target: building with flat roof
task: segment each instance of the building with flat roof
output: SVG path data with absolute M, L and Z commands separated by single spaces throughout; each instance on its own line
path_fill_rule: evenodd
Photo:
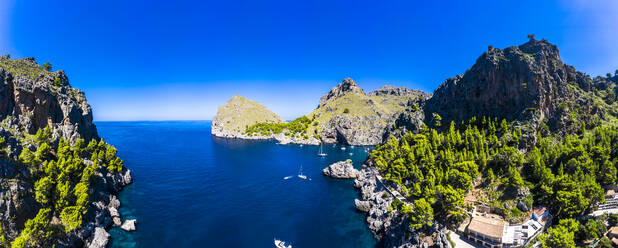
M 473 241 L 484 246 L 492 248 L 498 248 L 502 247 L 502 240 L 505 230 L 505 226 L 508 224 L 504 220 L 478 215 L 473 217 L 468 226 L 467 230 L 468 238 Z
M 490 215 L 474 215 L 471 220 L 466 230 L 467 237 L 472 241 L 485 247 L 492 248 L 507 248 L 524 247 L 531 240 L 540 234 L 551 221 L 552 217 L 546 207 L 538 207 L 533 209 L 530 219 L 522 224 L 517 224 L 511 225 L 500 218 L 494 217 L 490 217 Z

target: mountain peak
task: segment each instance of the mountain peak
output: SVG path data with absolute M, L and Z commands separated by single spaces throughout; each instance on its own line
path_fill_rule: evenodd
M 590 90 L 591 80 L 582 73 L 576 71 L 574 67 L 564 64 L 560 58 L 557 46 L 544 39 L 540 40 L 531 39 L 522 45 L 498 49 L 491 47 L 477 59 L 476 63 L 462 75 L 448 79 L 435 91 L 433 96 L 426 105 L 426 114 L 436 113 L 449 120 L 465 120 L 477 116 L 488 116 L 522 121 L 531 120 L 538 123 L 546 119 L 553 130 L 568 126 L 565 120 L 569 120 L 569 109 L 580 109 L 580 116 L 589 116 L 592 111 L 577 106 L 586 106 L 592 103 L 594 99 L 584 97 L 584 92 Z
M 365 95 L 363 89 L 358 86 L 351 78 L 345 78 L 341 83 L 334 87 L 325 95 L 321 97 L 320 102 L 318 108 L 324 106 L 329 102 L 344 95 L 349 94 L 360 94 Z

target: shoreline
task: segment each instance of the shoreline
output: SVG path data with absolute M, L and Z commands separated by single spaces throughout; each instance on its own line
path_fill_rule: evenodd
M 410 230 L 405 216 L 396 211 L 390 211 L 390 207 L 398 192 L 391 189 L 379 179 L 379 173 L 376 168 L 365 162 L 358 176 L 354 181 L 354 186 L 361 196 L 361 200 L 356 199 L 355 203 L 357 210 L 366 213 L 366 222 L 370 230 L 378 242 L 378 247 L 396 247 L 417 248 L 428 247 L 427 240 L 416 232 Z M 446 234 L 450 231 L 443 225 L 435 221 L 430 231 L 437 233 L 436 238 L 433 243 L 436 247 L 445 248 L 452 248 Z

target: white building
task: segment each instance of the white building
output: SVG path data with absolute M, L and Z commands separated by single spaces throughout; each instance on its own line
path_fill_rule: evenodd
M 548 210 L 544 207 L 534 208 L 531 218 L 522 224 L 510 225 L 501 219 L 491 218 L 485 216 L 479 215 L 473 217 L 467 229 L 467 236 L 472 241 L 489 248 L 510 248 L 523 247 L 531 240 L 541 233 L 549 223 L 552 217 Z

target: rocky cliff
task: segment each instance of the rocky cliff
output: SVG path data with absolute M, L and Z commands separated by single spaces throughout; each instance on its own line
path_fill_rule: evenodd
M 593 80 L 584 73 L 576 71 L 574 67 L 564 64 L 560 57 L 558 47 L 545 40 L 537 40 L 533 38 L 525 44 L 501 49 L 491 47 L 477 59 L 476 63 L 462 75 L 447 79 L 434 93 L 433 97 L 425 104 L 425 114 L 429 119 L 435 113 L 441 116 L 443 121 L 458 120 L 467 120 L 473 117 L 485 116 L 516 121 L 530 126 L 531 130 L 543 130 L 546 125 L 549 132 L 570 133 L 577 129 L 583 120 L 590 125 L 596 125 L 615 118 L 616 114 L 612 112 L 610 106 L 614 101 L 608 102 L 603 87 L 597 80 Z
M 96 127 L 92 122 L 92 112 L 83 92 L 70 86 L 68 79 L 63 71 L 52 71 L 37 64 L 33 58 L 12 60 L 6 56 L 0 58 L 0 161 L 1 186 L 0 195 L 0 246 L 25 247 L 81 247 L 100 243 L 105 245 L 109 236 L 105 230 L 111 226 L 112 218 L 109 210 L 118 208 L 120 204 L 115 195 L 131 181 L 130 171 L 124 168 L 122 161 L 115 156 L 117 150 L 98 138 Z
M 92 111 L 86 100 L 84 93 L 78 89 L 71 88 L 63 70 L 54 72 L 46 70 L 35 62 L 34 58 L 27 58 L 16 60 L 5 59 L 0 60 L 0 118 L 13 117 L 16 123 L 29 133 L 33 133 L 42 128 L 51 127 L 55 135 L 75 141 L 79 138 L 87 139 L 98 138 L 96 127 L 92 122 Z
M 385 86 L 367 95 L 353 80 L 348 78 L 322 97 L 319 107 L 307 116 L 316 122 L 315 128 L 309 131 L 317 134 L 322 142 L 331 143 L 339 143 L 353 145 L 378 145 L 386 138 L 387 130 L 394 125 L 395 119 L 410 105 L 420 105 L 429 95 L 421 91 L 408 89 L 404 87 L 398 88 L 391 86 Z

